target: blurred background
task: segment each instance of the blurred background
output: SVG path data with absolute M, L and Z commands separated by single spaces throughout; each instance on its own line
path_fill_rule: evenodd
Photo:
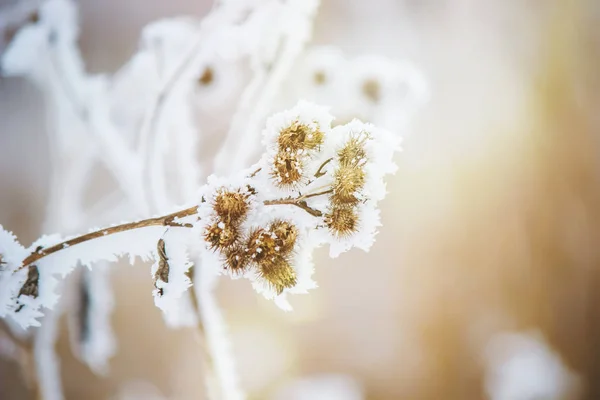
M 382 204 L 383 226 L 370 253 L 354 250 L 331 261 L 324 250 L 317 253 L 315 279 L 320 287 L 306 295 L 291 298 L 295 311 L 287 314 L 255 293 L 247 281 L 221 279 L 217 295 L 230 331 L 241 383 L 251 399 L 372 399 L 600 399 L 600 153 L 600 2 L 593 0 L 381 0 L 371 1 L 323 0 L 314 31 L 314 43 L 337 45 L 349 55 L 378 54 L 412 61 L 424 73 L 430 86 L 430 100 L 413 121 L 398 160 L 399 172 L 387 181 L 390 194 Z M 191 330 L 168 330 L 150 294 L 152 282 L 146 266 L 115 268 L 112 275 L 116 304 L 113 319 L 119 347 L 106 377 L 97 377 L 72 356 L 65 328 L 58 343 L 66 399 L 203 399 L 202 352 Z M 39 236 L 44 218 L 50 163 L 44 118 L 44 103 L 35 87 L 21 79 L 1 79 L 0 84 L 0 223 L 27 244 Z M 208 0 L 154 0 L 106 1 L 79 0 L 82 18 L 81 47 L 90 72 L 114 72 L 136 49 L 141 27 L 158 18 L 184 14 L 205 15 L 212 5 Z M 30 399 L 14 362 L 0 360 L 0 399 Z

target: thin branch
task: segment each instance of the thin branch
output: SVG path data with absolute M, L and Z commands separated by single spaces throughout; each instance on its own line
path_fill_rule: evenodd
M 314 178 L 319 178 L 324 175 L 326 174 L 326 172 L 322 172 L 322 170 L 327 164 L 333 160 L 333 158 L 330 158 L 323 162 L 314 175 L 316 177 Z
M 304 195 L 298 198 L 297 201 L 301 201 L 312 197 L 316 197 L 322 195 L 333 193 L 333 189 L 329 189 L 324 191 L 313 193 L 309 193 L 311 194 Z
M 299 207 L 313 216 L 318 217 L 322 217 L 322 212 L 307 205 L 306 201 L 301 200 L 298 198 L 285 198 L 287 199 L 268 200 L 263 202 L 266 205 L 291 205 Z
M 181 218 L 197 214 L 197 205 L 168 215 L 119 225 L 99 230 L 73 238 L 50 247 L 36 251 L 23 260 L 23 265 L 16 271 L 18 271 L 44 257 L 71 246 L 116 233 L 152 226 L 163 226 L 191 228 L 193 224 L 181 224 L 173 221 L 177 218 Z
M 251 178 L 255 177 L 262 169 L 263 168 L 259 168 L 256 170 L 251 174 L 248 176 Z
M 197 205 L 168 215 L 123 224 L 101 229 L 79 236 L 70 239 L 47 248 L 42 248 L 35 251 L 28 256 L 23 260 L 22 265 L 14 272 L 17 272 L 23 269 L 42 258 L 75 245 L 95 239 L 117 233 L 153 226 L 162 226 L 188 228 L 192 228 L 193 224 L 175 222 L 175 219 L 191 216 L 197 214 Z M 331 193 L 332 189 L 324 191 L 310 194 L 294 198 L 289 198 L 270 200 L 264 200 L 263 205 L 292 205 L 302 209 L 311 215 L 317 217 L 322 217 L 322 211 L 309 207 L 305 199 Z

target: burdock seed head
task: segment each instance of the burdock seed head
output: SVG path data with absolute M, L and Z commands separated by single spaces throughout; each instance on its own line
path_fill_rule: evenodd
M 358 230 L 358 215 L 354 207 L 350 206 L 333 206 L 329 213 L 325 214 L 325 223 L 334 235 L 340 237 L 348 236 L 354 233 Z
M 282 293 L 287 288 L 291 288 L 295 286 L 297 282 L 295 271 L 287 259 L 281 255 L 276 255 L 265 259 L 258 264 L 260 276 L 270 285 L 275 289 L 278 295 Z
M 357 204 L 359 200 L 358 193 L 365 185 L 365 173 L 363 169 L 357 166 L 355 167 L 347 165 L 340 165 L 334 172 L 334 179 L 332 187 L 333 191 L 330 197 L 332 204 L 337 205 L 353 205 Z
M 233 224 L 228 224 L 222 221 L 217 221 L 206 227 L 204 235 L 205 240 L 213 250 L 223 250 L 235 244 L 239 236 L 238 228 Z
M 324 133 L 317 127 L 314 128 L 296 121 L 289 126 L 281 130 L 279 134 L 278 141 L 279 151 L 289 149 L 290 151 L 305 150 L 314 150 L 323 144 L 324 138 Z
M 249 258 L 245 246 L 240 244 L 237 244 L 232 246 L 224 251 L 225 261 L 225 269 L 235 273 L 244 273 L 249 265 Z
M 276 186 L 288 188 L 291 187 L 295 187 L 299 185 L 303 177 L 303 164 L 301 155 L 297 154 L 297 152 L 287 151 L 279 151 L 274 158 L 271 173 L 275 181 Z
M 345 166 L 351 166 L 356 167 L 363 166 L 367 159 L 366 150 L 365 152 L 364 145 L 365 141 L 369 137 L 364 135 L 362 137 L 354 136 L 349 139 L 341 149 L 337 153 L 339 164 Z
M 268 229 L 260 228 L 253 230 L 248 238 L 247 245 L 245 250 L 248 257 L 248 261 L 256 266 L 257 271 L 262 278 L 280 294 L 284 289 L 293 287 L 296 283 L 296 273 L 289 261 L 289 257 L 295 246 L 298 234 L 297 228 L 292 224 L 286 221 L 280 220 L 276 220 L 270 224 Z
M 258 264 L 267 258 L 269 258 L 277 254 L 277 250 L 276 249 L 277 245 L 273 236 L 270 232 L 263 228 L 259 228 L 253 230 L 250 234 L 247 243 L 246 249 L 250 261 Z
M 221 220 L 228 224 L 236 224 L 241 223 L 245 219 L 249 209 L 249 200 L 250 194 L 239 190 L 232 191 L 224 189 L 218 190 L 214 200 L 213 207 L 214 210 Z
M 276 245 L 275 250 L 282 254 L 286 255 L 290 253 L 294 248 L 298 234 L 298 230 L 294 225 L 289 222 L 281 220 L 277 220 L 270 224 L 269 231 L 274 235 L 275 245 Z

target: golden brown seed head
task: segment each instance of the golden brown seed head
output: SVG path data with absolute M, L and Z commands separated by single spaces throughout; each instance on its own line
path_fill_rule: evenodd
M 276 255 L 265 259 L 259 264 L 259 275 L 270 285 L 276 290 L 277 294 L 281 294 L 285 288 L 292 288 L 297 284 L 296 273 L 286 258 L 280 255 Z
M 269 229 L 275 236 L 275 249 L 281 254 L 286 255 L 290 253 L 293 249 L 295 245 L 298 233 L 297 228 L 292 224 L 286 221 L 281 220 L 277 220 L 271 224 Z
M 359 200 L 357 196 L 358 192 L 362 189 L 365 183 L 365 172 L 359 167 L 344 166 L 342 165 L 334 171 L 334 181 L 332 186 L 333 192 L 330 197 L 331 201 L 334 205 L 355 205 Z
M 237 224 L 243 222 L 247 214 L 249 207 L 248 199 L 249 195 L 238 191 L 228 191 L 221 188 L 217 193 L 214 201 L 213 208 L 222 221 L 228 224 L 232 223 Z
M 307 125 L 295 122 L 292 125 L 281 130 L 278 139 L 279 151 L 286 151 L 288 149 L 293 152 L 300 150 L 312 150 L 316 149 L 323 144 L 324 138 L 324 133 L 318 129 L 312 128 Z
M 329 213 L 325 215 L 325 223 L 334 235 L 342 237 L 350 235 L 356 231 L 358 227 L 358 216 L 354 208 L 349 206 L 334 206 Z
M 226 224 L 222 221 L 218 221 L 209 226 L 206 227 L 204 235 L 205 239 L 209 244 L 212 249 L 225 249 L 231 246 L 235 243 L 239 236 L 237 227 L 231 224 Z
M 366 153 L 364 149 L 364 142 L 365 138 L 353 137 L 344 145 L 344 147 L 339 150 L 337 154 L 340 165 L 344 166 L 361 167 L 366 163 L 367 158 Z
M 274 236 L 264 228 L 259 228 L 251 232 L 246 247 L 249 261 L 259 263 L 268 258 L 272 257 L 278 253 L 277 246 Z
M 247 268 L 249 264 L 248 254 L 245 250 L 245 246 L 241 245 L 235 245 L 230 248 L 226 249 L 224 253 L 225 257 L 225 269 L 229 270 L 236 273 L 240 273 L 244 272 Z
M 275 180 L 277 186 L 284 187 L 294 187 L 298 185 L 302 178 L 303 164 L 300 156 L 292 152 L 280 151 L 275 157 L 271 173 Z

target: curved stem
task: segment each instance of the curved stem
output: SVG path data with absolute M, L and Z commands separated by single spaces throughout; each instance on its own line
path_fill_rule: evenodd
M 17 271 L 22 269 L 42 258 L 71 246 L 116 233 L 152 226 L 166 226 L 191 228 L 192 224 L 181 224 L 174 221 L 177 218 L 181 218 L 197 214 L 197 205 L 168 215 L 119 225 L 95 231 L 76 237 L 39 251 L 35 251 L 23 260 L 23 264 Z
M 298 198 L 288 198 L 286 199 L 268 200 L 263 203 L 266 205 L 292 205 L 300 208 L 307 212 L 311 215 L 317 217 L 322 216 L 322 212 L 316 209 L 310 207 L 305 201 Z M 305 198 L 308 196 L 304 197 Z
M 156 217 L 114 226 L 98 230 L 66 240 L 50 247 L 37 249 L 23 260 L 22 265 L 14 272 L 18 272 L 42 258 L 75 245 L 95 239 L 117 233 L 153 226 L 162 226 L 188 228 L 193 228 L 193 224 L 189 223 L 179 223 L 174 220 L 190 216 L 197 215 L 198 206 L 194 206 L 164 216 Z M 313 193 L 295 198 L 290 198 L 266 200 L 262 203 L 265 205 L 290 205 L 298 207 L 315 217 L 322 217 L 321 211 L 307 205 L 306 199 L 331 193 L 332 189 L 329 190 Z

